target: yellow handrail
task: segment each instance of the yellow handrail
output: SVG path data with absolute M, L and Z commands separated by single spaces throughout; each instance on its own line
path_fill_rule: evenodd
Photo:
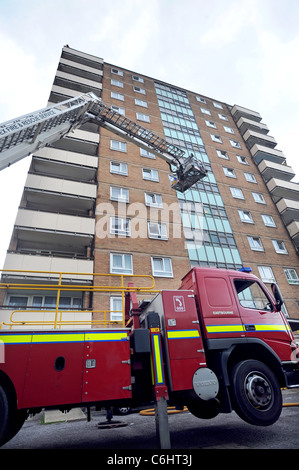
M 0 330 L 4 327 L 8 327 L 11 329 L 15 326 L 44 326 L 51 325 L 54 329 L 71 325 L 78 326 L 86 324 L 91 326 L 98 325 L 104 325 L 104 327 L 115 325 L 125 326 L 125 294 L 129 292 L 144 293 L 149 293 L 153 294 L 160 291 L 154 290 L 155 284 L 155 279 L 149 275 L 143 275 L 104 273 L 88 273 L 49 271 L 2 269 L 2 280 L 0 283 L 0 289 L 14 292 L 20 290 L 23 292 L 40 291 L 53 291 L 57 292 L 56 301 L 56 306 L 49 311 L 45 308 L 32 310 L 26 309 L 15 309 L 11 312 L 10 319 L 10 323 L 3 321 L 0 324 Z M 59 305 L 61 293 L 66 291 L 79 292 L 121 294 L 122 304 L 122 311 L 116 313 L 122 313 L 122 320 L 118 322 L 106 318 L 114 311 L 110 310 L 79 309 L 75 310 L 62 309 Z M 21 314 L 54 314 L 54 321 L 28 320 L 15 320 L 16 313 Z M 62 316 L 67 313 L 71 314 L 78 313 L 82 314 L 86 313 L 91 314 L 92 318 L 96 314 L 101 314 L 104 319 L 96 320 L 76 320 L 70 321 L 66 320 L 62 320 Z M 140 282 L 140 281 L 151 280 L 151 285 L 140 285 L 135 286 L 135 281 Z M 17 274 L 20 278 L 20 283 L 14 279 L 3 279 L 10 275 L 14 278 Z M 108 285 L 98 283 L 102 278 L 110 279 Z M 80 277 L 84 276 L 87 282 L 93 282 L 86 284 L 80 283 Z M 71 283 L 69 279 L 75 276 L 79 283 Z M 134 282 L 134 287 L 126 286 L 129 282 Z M 45 283 L 40 282 L 43 277 L 48 277 Z M 118 280 L 118 285 L 109 285 L 113 284 L 112 280 Z M 23 282 L 25 277 L 28 282 Z M 37 279 L 39 283 L 34 283 Z

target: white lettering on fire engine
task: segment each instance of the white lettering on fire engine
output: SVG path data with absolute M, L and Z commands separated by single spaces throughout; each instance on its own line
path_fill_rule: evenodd
M 213 315 L 232 315 L 235 313 L 232 311 L 213 311 Z
M 185 312 L 185 306 L 184 297 L 182 296 L 174 296 L 173 298 L 174 304 L 174 308 L 176 312 Z

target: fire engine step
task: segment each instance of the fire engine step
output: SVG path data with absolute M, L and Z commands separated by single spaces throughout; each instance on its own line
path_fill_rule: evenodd
M 43 420 L 44 424 L 48 424 L 60 422 L 65 422 L 76 421 L 85 420 L 86 422 L 86 416 L 83 411 L 79 408 L 74 408 L 69 411 L 70 412 L 65 413 L 59 410 L 45 410 Z

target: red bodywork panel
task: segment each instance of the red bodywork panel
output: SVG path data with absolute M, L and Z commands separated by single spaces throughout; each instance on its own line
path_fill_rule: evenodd
M 291 352 L 290 344 L 294 339 L 293 335 L 283 313 L 275 310 L 275 301 L 272 295 L 258 278 L 252 274 L 230 270 L 206 268 L 193 268 L 182 280 L 181 289 L 194 289 L 200 319 L 206 339 L 227 338 L 259 338 L 269 345 L 276 353 L 282 361 L 289 361 Z M 245 307 L 239 299 L 236 286 L 243 282 L 256 282 L 274 308 L 273 310 L 253 308 L 249 305 Z
M 15 386 L 19 408 L 30 408 L 63 405 L 131 398 L 131 392 L 129 388 L 131 384 L 131 372 L 128 363 L 130 356 L 130 348 L 128 338 L 129 330 L 123 329 L 108 329 L 110 330 L 64 331 L 7 332 L 0 332 L 0 339 L 5 345 L 5 362 L 0 365 L 0 370 L 7 374 Z

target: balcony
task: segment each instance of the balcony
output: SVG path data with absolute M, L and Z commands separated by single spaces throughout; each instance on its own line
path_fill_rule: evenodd
M 102 88 L 102 83 L 98 81 L 91 80 L 67 73 L 57 70 L 56 75 L 54 81 L 54 85 L 72 89 L 73 90 L 78 91 L 82 93 L 87 93 L 91 91 L 98 95 L 100 95 Z
M 96 184 L 92 184 L 72 181 L 65 179 L 44 176 L 33 174 L 28 174 L 24 190 L 28 207 L 32 209 L 40 209 L 58 212 L 61 212 L 69 214 L 88 215 L 89 211 L 93 211 L 97 190 Z
M 258 168 L 259 170 L 262 175 L 265 182 L 269 181 L 271 178 L 275 178 L 287 181 L 290 181 L 295 175 L 293 169 L 289 166 L 272 162 L 265 160 L 263 160 L 259 163 Z
M 260 122 L 262 119 L 261 115 L 258 112 L 236 105 L 235 104 L 231 110 L 231 113 L 236 123 L 241 117 L 246 118 L 255 121 Z
M 84 182 L 95 182 L 97 173 L 97 168 L 90 167 L 61 161 L 38 157 L 34 156 L 32 160 L 32 165 L 31 169 L 35 172 L 44 175 L 71 179 Z
M 281 164 L 285 161 L 285 157 L 282 151 L 274 149 L 272 149 L 269 147 L 258 144 L 255 144 L 250 150 L 250 152 L 252 156 L 258 165 L 263 159 Z
M 251 148 L 256 144 L 262 145 L 263 146 L 270 147 L 271 149 L 275 148 L 277 144 L 276 140 L 272 137 L 261 133 L 260 132 L 256 132 L 252 130 L 248 130 L 244 133 L 243 138 L 246 142 L 249 148 Z
M 82 78 L 87 79 L 98 82 L 102 82 L 103 71 L 87 65 L 79 64 L 73 61 L 63 58 L 61 58 L 59 63 L 58 70 L 68 74 L 75 75 Z
M 299 201 L 283 198 L 278 201 L 276 205 L 279 212 L 286 226 L 290 223 L 295 220 L 299 220 Z
M 47 256 L 30 255 L 15 253 L 7 253 L 3 270 L 15 270 L 38 271 L 43 271 L 37 274 L 35 273 L 26 273 L 26 277 L 31 278 L 45 278 L 49 279 L 54 278 L 57 280 L 57 272 L 67 272 L 71 274 L 63 277 L 76 282 L 91 282 L 93 279 L 93 275 L 88 273 L 93 273 L 93 260 L 87 260 L 67 258 L 59 258 Z M 86 273 L 84 274 L 78 274 L 76 273 Z
M 68 134 L 63 138 L 52 144 L 51 148 L 55 148 L 57 149 L 86 154 L 91 156 L 95 156 L 97 155 L 99 140 L 100 137 L 98 133 L 90 132 L 80 129 L 76 129 L 76 130 Z
M 248 130 L 252 130 L 258 132 L 262 134 L 268 134 L 269 130 L 267 126 L 267 125 L 258 122 L 253 120 L 242 117 L 240 117 L 236 124 L 240 131 L 242 135 Z
M 294 221 L 288 225 L 287 228 L 292 239 L 296 246 L 297 247 L 299 248 L 299 221 Z
M 299 200 L 299 184 L 281 180 L 280 179 L 272 178 L 267 183 L 267 187 L 275 202 L 282 198 L 291 199 L 293 199 L 297 201 Z
M 62 52 L 61 58 L 66 59 L 70 61 L 76 63 L 74 64 L 82 66 L 87 66 L 98 70 L 102 70 L 103 68 L 103 59 L 89 54 L 84 53 L 68 47 L 63 47 Z
M 91 246 L 94 236 L 95 224 L 95 220 L 91 218 L 44 212 L 25 209 L 19 209 L 15 223 L 15 233 L 17 237 L 17 250 L 30 250 L 35 252 L 39 250 L 54 251 L 58 253 L 64 253 L 70 256 L 86 256 L 87 251 L 87 247 Z

